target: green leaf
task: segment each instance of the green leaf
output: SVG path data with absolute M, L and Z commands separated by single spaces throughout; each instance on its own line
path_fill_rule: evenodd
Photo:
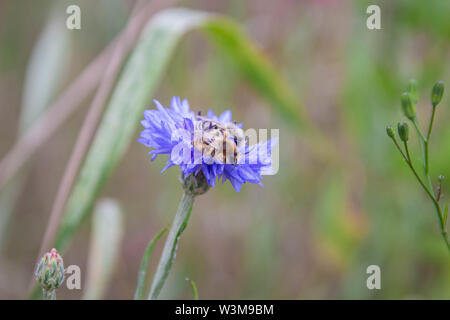
M 148 264 L 149 258 L 157 241 L 161 238 L 168 229 L 169 227 L 167 226 L 161 230 L 151 241 L 147 247 L 143 257 L 138 275 L 138 281 L 136 290 L 134 298 L 136 300 L 142 300 L 144 292 L 144 288 L 145 280 L 147 277 Z
M 210 40 L 221 48 L 221 52 L 228 56 L 258 92 L 268 100 L 274 108 L 287 118 L 298 123 L 303 123 L 301 107 L 277 71 L 261 53 L 243 31 L 233 22 L 222 17 L 186 9 L 169 9 L 156 14 L 145 28 L 136 47 L 124 69 L 109 102 L 95 137 L 68 202 L 66 211 L 55 244 L 56 249 L 63 250 L 88 213 L 101 187 L 120 160 L 138 128 L 142 113 L 160 80 L 163 73 L 181 37 L 191 30 L 196 29 L 205 32 Z
M 194 298 L 194 300 L 199 300 L 198 291 L 196 285 L 194 281 L 190 279 L 185 279 L 190 283 L 192 290 Z
M 443 224 L 444 228 L 446 228 L 448 215 L 448 202 L 447 200 L 445 207 L 443 215 Z
M 279 73 L 236 23 L 226 18 L 221 17 L 206 21 L 200 29 L 208 35 L 212 43 L 218 47 L 218 51 L 228 58 L 234 64 L 236 68 L 262 96 L 266 98 L 275 109 L 288 121 L 297 125 L 307 126 L 304 117 L 304 107 L 290 89 L 284 82 Z
M 121 210 L 117 202 L 111 199 L 103 199 L 97 204 L 93 219 L 93 227 L 88 259 L 87 278 L 83 299 L 93 300 L 103 298 L 107 285 L 111 278 L 113 270 L 118 258 L 123 231 L 122 214 Z

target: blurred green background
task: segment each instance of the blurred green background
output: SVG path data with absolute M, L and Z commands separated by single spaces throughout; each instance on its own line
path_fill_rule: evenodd
M 217 113 L 231 108 L 235 120 L 244 121 L 246 128 L 280 128 L 280 169 L 277 175 L 264 177 L 264 188 L 246 183 L 238 194 L 227 182 L 195 200 L 191 218 L 180 242 L 174 266 L 161 298 L 193 298 L 188 278 L 196 282 L 201 299 L 450 299 L 450 256 L 441 238 L 432 206 L 386 135 L 385 126 L 403 120 L 398 99 L 411 77 L 418 80 L 420 96 L 417 113 L 424 126 L 430 111 L 429 97 L 432 84 L 441 79 L 448 87 L 438 111 L 430 147 L 431 175 L 436 178 L 440 174 L 450 177 L 450 130 L 447 120 L 450 116 L 450 2 L 445 0 L 347 1 L 318 0 L 288 1 L 220 1 L 194 0 L 177 2 L 176 6 L 224 14 L 239 22 L 284 77 L 315 123 L 339 151 L 332 159 L 315 153 L 307 132 L 301 133 L 255 92 L 222 55 L 200 33 L 189 33 L 179 44 L 154 97 L 168 107 L 172 95 L 187 97 L 194 111 L 212 109 Z M 24 82 L 31 53 L 50 16 L 55 12 L 65 20 L 67 4 L 78 4 L 82 11 L 82 30 L 67 32 L 70 42 L 64 55 L 64 69 L 50 100 L 57 96 L 74 78 L 124 27 L 134 1 L 107 0 L 99 1 L 14 1 L 0 0 L 0 158 L 13 146 L 21 129 L 21 106 L 24 102 Z M 146 246 L 158 231 L 172 221 L 181 194 L 176 167 L 160 175 L 165 162 L 162 156 L 151 164 L 145 147 L 134 141 L 99 195 L 117 200 L 122 209 L 124 229 L 117 260 L 104 299 L 129 299 L 133 297 L 139 265 Z M 33 157 L 4 236 L 0 258 L 0 299 L 25 298 L 56 191 L 90 102 L 86 100 L 76 113 Z M 82 268 L 82 289 L 85 285 L 92 220 L 88 218 L 63 256 L 66 265 L 75 264 Z M 381 30 L 367 30 L 366 9 L 371 3 L 381 6 Z M 381 267 L 381 290 L 368 290 L 366 269 L 370 264 Z M 58 299 L 77 299 L 83 297 L 83 290 L 69 290 L 65 287 L 58 290 Z M 154 272 L 163 245 L 161 240 L 150 259 L 150 272 Z M 418 166 L 420 159 L 416 136 L 411 138 L 412 154 Z M 139 136 L 140 124 L 136 123 L 135 141 Z M 450 185 L 444 181 L 444 198 Z

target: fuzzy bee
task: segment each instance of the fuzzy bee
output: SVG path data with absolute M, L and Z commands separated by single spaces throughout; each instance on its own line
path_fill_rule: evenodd
M 193 143 L 196 150 L 201 151 L 203 155 L 212 159 L 220 163 L 236 165 L 241 157 L 239 150 L 245 145 L 246 141 L 243 130 L 234 123 L 223 124 L 219 122 L 199 116 L 194 125 L 194 130 L 196 130 L 197 134 L 195 134 Z

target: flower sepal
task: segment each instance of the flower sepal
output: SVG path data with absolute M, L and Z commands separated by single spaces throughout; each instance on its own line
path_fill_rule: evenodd
M 210 186 L 206 178 L 203 173 L 204 172 L 199 171 L 195 176 L 195 173 L 190 173 L 192 174 L 184 175 L 182 172 L 179 179 L 182 185 L 185 192 L 191 195 L 196 196 L 201 195 L 205 193 L 209 190 Z

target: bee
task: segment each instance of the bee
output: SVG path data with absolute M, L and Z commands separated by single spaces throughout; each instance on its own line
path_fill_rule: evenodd
M 229 123 L 225 125 L 227 138 L 231 138 L 234 142 L 239 150 L 240 149 L 247 143 L 247 142 L 246 138 L 244 134 L 244 131 L 235 124 L 237 123 Z
M 206 142 L 206 146 L 203 150 L 205 155 L 212 157 L 215 160 L 220 163 L 228 164 L 232 164 L 236 165 L 239 159 L 240 154 L 236 145 L 233 141 L 224 137 L 216 138 L 210 142 Z
M 202 152 L 203 156 L 206 156 L 220 163 L 236 165 L 241 157 L 239 150 L 246 144 L 246 141 L 243 130 L 234 123 L 223 124 L 217 121 L 205 118 L 199 116 L 194 125 L 194 130 L 199 130 L 202 134 L 195 134 L 193 144 L 195 149 Z

